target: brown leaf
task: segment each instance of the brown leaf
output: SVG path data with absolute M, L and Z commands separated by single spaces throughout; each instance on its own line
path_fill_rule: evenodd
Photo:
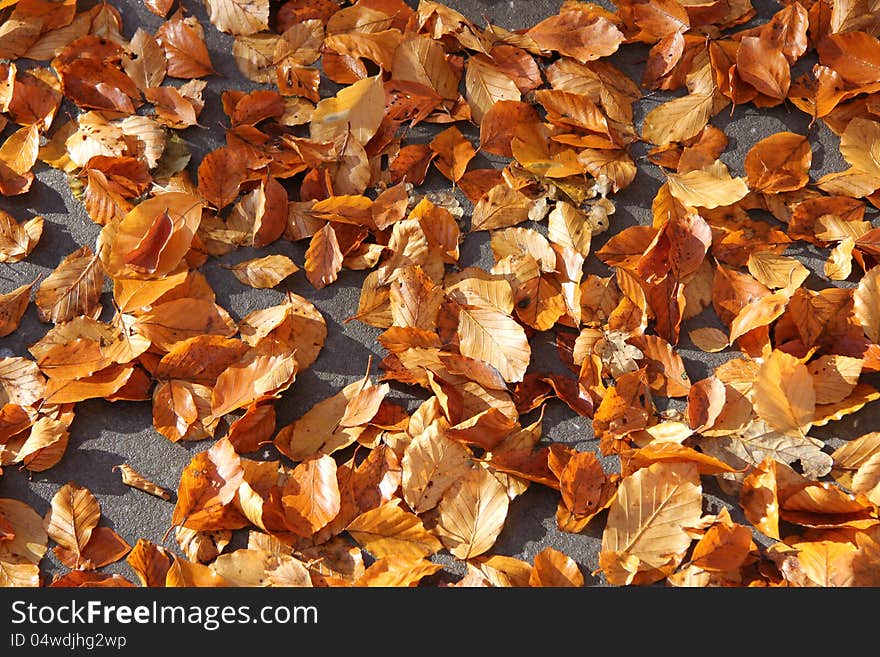
M 167 62 L 167 74 L 172 77 L 187 79 L 197 78 L 211 75 L 215 73 L 204 39 L 204 31 L 195 17 L 183 18 L 181 13 L 177 13 L 174 17 L 161 25 L 156 32 L 156 38 L 165 51 Z
M 624 36 L 610 20 L 600 16 L 591 16 L 588 12 L 574 11 L 563 11 L 557 15 L 549 17 L 525 31 L 543 51 L 554 51 L 583 63 L 595 60 L 613 54 L 624 40 Z
M 759 92 L 771 98 L 781 100 L 786 97 L 791 81 L 791 73 L 788 61 L 780 48 L 771 43 L 769 39 L 749 36 L 741 39 L 739 48 L 736 55 L 736 72 L 744 81 L 750 84 Z
M 8 293 L 0 294 L 0 337 L 4 337 L 16 331 L 25 312 L 30 302 L 31 291 L 37 280 L 29 284 L 25 284 Z
M 430 143 L 431 149 L 438 154 L 433 161 L 436 167 L 449 179 L 454 183 L 461 179 L 464 174 L 469 163 L 476 153 L 475 149 L 469 140 L 464 137 L 457 127 L 453 126 L 438 134 Z
M 343 256 L 338 243 L 336 233 L 331 224 L 327 223 L 324 227 L 313 235 L 309 247 L 306 251 L 304 269 L 311 284 L 317 289 L 321 289 L 335 281 L 342 266 Z
M 40 285 L 36 293 L 35 302 L 40 320 L 44 322 L 58 323 L 68 321 L 79 315 L 90 315 L 99 310 L 104 281 L 104 271 L 99 259 L 88 246 L 84 246 L 64 258 L 56 268 Z
M 830 67 L 846 81 L 855 86 L 867 85 L 880 80 L 877 67 L 880 62 L 880 42 L 875 35 L 871 35 L 860 31 L 856 30 L 839 33 L 830 34 L 816 45 L 820 61 L 823 65 Z
M 168 501 L 172 498 L 169 492 L 147 479 L 128 464 L 123 463 L 113 467 L 112 470 L 119 470 L 124 484 L 138 489 Z

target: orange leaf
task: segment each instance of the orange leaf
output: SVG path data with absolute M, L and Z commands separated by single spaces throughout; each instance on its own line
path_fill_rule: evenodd
M 585 583 L 583 574 L 575 561 L 567 555 L 551 547 L 546 547 L 534 557 L 534 564 L 529 579 L 529 587 L 583 587 Z
M 435 166 L 449 179 L 455 184 L 464 174 L 469 163 L 477 153 L 469 140 L 464 137 L 457 127 L 453 126 L 438 134 L 430 143 L 430 147 L 438 156 L 434 161 Z
M 305 262 L 304 267 L 307 277 L 312 285 L 317 289 L 322 289 L 336 280 L 342 267 L 343 256 L 339 246 L 335 232 L 331 224 L 327 223 L 324 227 L 313 235 L 305 255 Z
M 341 499 L 336 476 L 337 467 L 333 457 L 324 454 L 304 460 L 292 471 L 283 492 L 282 503 L 286 520 L 291 531 L 305 538 L 310 537 L 333 520 L 339 512 Z
M 172 77 L 187 79 L 196 78 L 211 75 L 215 73 L 204 39 L 204 32 L 196 17 L 183 18 L 180 12 L 170 20 L 161 25 L 156 32 L 156 37 L 165 52 L 168 61 L 167 74 Z
M 244 474 L 239 457 L 230 442 L 225 438 L 218 441 L 208 450 L 197 454 L 182 472 L 178 489 L 178 496 L 172 516 L 172 526 L 182 526 L 194 529 L 213 529 L 222 528 L 217 522 L 223 520 L 224 511 L 233 499 Z M 241 521 L 235 521 L 233 527 L 242 526 Z
M 792 191 L 802 188 L 809 182 L 809 171 L 812 160 L 812 150 L 808 139 L 804 136 L 789 132 L 779 132 L 756 143 L 746 155 L 744 164 L 750 188 L 766 193 L 774 193 Z

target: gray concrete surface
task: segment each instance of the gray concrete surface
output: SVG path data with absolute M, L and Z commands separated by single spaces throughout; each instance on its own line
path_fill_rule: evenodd
M 21 499 L 43 514 L 56 490 L 71 479 L 95 492 L 102 506 L 104 521 L 131 543 L 142 537 L 160 543 L 169 525 L 173 505 L 124 486 L 111 468 L 125 461 L 168 489 L 174 490 L 181 471 L 194 454 L 207 448 L 210 442 L 171 443 L 152 428 L 150 403 L 90 401 L 78 404 L 69 447 L 61 463 L 42 474 L 7 468 L 0 480 L 0 496 Z M 316 402 L 363 375 L 369 354 L 373 356 L 373 372 L 384 354 L 374 339 L 379 331 L 358 322 L 343 323 L 356 309 L 363 273 L 344 271 L 337 283 L 315 292 L 300 271 L 290 279 L 291 290 L 312 300 L 326 318 L 329 332 L 326 344 L 314 365 L 298 379 L 277 405 L 279 427 L 298 417 Z M 26 263 L 0 268 L 0 293 L 52 271 L 62 257 L 83 244 L 93 245 L 99 229 L 71 195 L 63 174 L 41 167 L 33 190 L 24 196 L 0 199 L 0 205 L 18 219 L 40 213 L 48 220 L 41 242 Z M 508 520 L 493 552 L 531 560 L 543 547 L 552 546 L 575 558 L 591 585 L 603 585 L 589 574 L 596 569 L 602 523 L 593 523 L 578 535 L 558 531 L 554 517 L 558 493 L 536 485 L 512 503 Z M 223 90 L 255 88 L 238 71 L 230 56 L 232 38 L 209 25 L 203 5 L 195 0 L 184 0 L 183 4 L 206 25 L 208 48 L 219 75 L 207 78 L 206 107 L 200 121 L 206 128 L 190 128 L 181 134 L 193 150 L 193 164 L 221 143 L 213 127 L 226 122 L 219 103 Z M 730 145 L 722 157 L 734 175 L 742 175 L 743 156 L 758 139 L 783 129 L 806 134 L 808 118 L 794 107 L 782 106 L 768 110 L 740 107 L 731 115 L 726 111 L 712 120 L 730 136 Z M 255 290 L 240 284 L 221 265 L 272 252 L 283 252 L 302 265 L 305 245 L 279 241 L 262 250 L 243 249 L 207 263 L 203 269 L 217 293 L 219 303 L 237 319 L 255 309 L 281 301 L 281 291 Z M 510 29 L 525 28 L 558 11 L 561 0 L 450 0 L 446 3 L 482 25 L 484 18 Z M 641 158 L 637 178 L 631 186 L 613 198 L 617 208 L 610 231 L 594 245 L 595 250 L 613 233 L 629 225 L 650 223 L 650 205 L 662 177 L 657 168 Z M 545 436 L 585 449 L 595 448 L 589 420 L 575 416 L 562 404 L 556 401 L 548 406 L 544 422 Z M 831 444 L 880 426 L 877 408 L 816 430 L 812 433 Z M 18 331 L 0 340 L 2 354 L 21 354 L 47 330 L 30 306 Z M 843 168 L 835 136 L 821 128 L 815 141 L 813 177 Z M 145 9 L 141 0 L 108 0 L 122 12 L 127 38 L 140 26 L 153 32 L 162 20 Z M 679 346 L 692 380 L 705 377 L 727 354 L 704 354 L 685 341 Z M 485 232 L 468 236 L 462 251 L 462 264 L 490 265 L 491 261 Z M 638 81 L 647 49 L 626 45 L 610 60 Z M 648 110 L 671 95 L 657 92 L 636 105 L 637 126 Z M 716 511 L 724 504 L 739 518 L 735 502 L 710 491 L 707 512 Z M 758 17 L 752 22 L 763 22 L 782 6 L 769 0 L 757 0 Z M 814 270 L 822 266 L 822 256 L 808 247 L 796 251 Z M 66 571 L 49 552 L 44 562 L 46 576 Z M 709 312 L 687 323 L 683 335 L 696 326 L 718 321 Z M 407 387 L 394 385 L 393 396 L 404 401 L 416 399 Z M 134 578 L 128 566 L 122 561 L 105 569 Z M 604 272 L 602 264 L 592 257 L 588 265 L 591 271 Z M 447 188 L 437 175 L 430 180 L 428 188 Z M 460 564 L 444 559 L 451 573 L 461 573 Z M 645 148 L 636 146 L 634 157 L 644 153 Z M 165 544 L 175 550 L 173 538 Z

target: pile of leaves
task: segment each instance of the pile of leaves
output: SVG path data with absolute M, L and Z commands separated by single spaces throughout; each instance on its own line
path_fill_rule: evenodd
M 41 473 L 63 460 L 78 403 L 91 399 L 151 403 L 155 431 L 170 441 L 208 441 L 181 474 L 173 495 L 125 463 L 117 468 L 125 483 L 168 500 L 168 546 L 102 526 L 99 500 L 76 481 L 60 487 L 45 518 L 17 499 L 0 498 L 0 584 L 29 586 L 136 586 L 136 582 L 100 569 L 124 558 L 142 586 L 584 586 L 584 565 L 549 545 L 529 562 L 493 551 L 512 505 L 532 485 L 558 494 L 557 525 L 563 532 L 602 532 L 595 577 L 610 585 L 737 586 L 880 586 L 880 433 L 867 433 L 833 449 L 809 432 L 856 413 L 876 418 L 880 364 L 880 231 L 870 221 L 880 203 L 880 9 L 873 0 L 788 0 L 761 20 L 748 0 L 617 0 L 615 9 L 573 0 L 527 30 L 481 25 L 437 1 L 205 0 L 206 22 L 171 0 L 144 0 L 162 27 L 124 37 L 122 16 L 111 3 L 79 9 L 75 0 L 0 0 L 0 195 L 28 195 L 37 167 L 60 169 L 100 232 L 96 242 L 61 256 L 52 274 L 0 296 L 2 335 L 13 333 L 31 302 L 49 330 L 23 354 L 0 358 L 0 465 Z M 364 272 L 360 299 L 349 318 L 375 328 L 384 353 L 379 376 L 366 375 L 279 427 L 275 405 L 296 395 L 297 377 L 318 359 L 329 328 L 310 300 L 288 291 L 283 302 L 236 319 L 217 302 L 202 265 L 244 246 L 268 253 L 231 267 L 231 275 L 255 288 L 276 288 L 301 269 L 314 290 L 332 286 L 344 269 Z M 225 144 L 194 163 L 181 131 L 199 124 L 207 81 L 217 75 L 204 39 L 207 29 L 230 34 L 234 62 L 256 89 L 222 92 Z M 769 109 L 784 103 L 811 117 L 809 134 L 772 133 L 749 149 L 739 178 L 722 159 L 729 141 L 711 119 L 740 105 Z M 615 194 L 637 182 L 636 147 L 665 179 L 653 199 L 651 224 L 615 229 Z M 543 409 L 552 402 L 591 420 L 595 441 L 588 451 L 542 437 Z M 44 220 L 0 214 L 0 261 L 20 263 L 40 244 Z M 678 350 L 684 321 L 711 315 L 716 321 L 686 335 L 701 350 L 730 356 L 704 379 L 692 380 Z M 847 169 L 811 179 L 813 143 L 819 128 L 838 134 Z M 484 236 L 492 250 L 488 269 L 461 261 L 460 244 Z M 615 66 L 615 53 L 635 47 L 648 52 L 640 81 Z M 789 251 L 801 243 L 825 255 L 824 271 L 814 275 Z M 532 353 L 535 340 L 555 341 L 561 367 L 555 370 Z M 39 571 L 50 543 L 67 572 L 48 581 Z M 633 104 L 656 91 L 669 93 L 636 126 Z M 707 513 L 708 486 L 720 487 L 736 506 Z M 308 245 L 299 264 L 272 248 L 285 241 Z M 439 176 L 460 195 L 423 193 L 428 176 Z M 441 577 L 442 557 L 461 566 L 458 576 Z M 417 405 L 394 400 L 399 390 L 415 391 Z M 478 154 L 496 158 L 500 166 L 480 169 Z M 254 458 L 270 445 L 276 460 Z M 228 547 L 244 531 L 247 547 Z

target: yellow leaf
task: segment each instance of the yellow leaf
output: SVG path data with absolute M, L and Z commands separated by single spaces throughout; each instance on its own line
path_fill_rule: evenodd
M 855 117 L 849 122 L 840 139 L 840 152 L 844 158 L 856 171 L 880 179 L 880 165 L 877 160 L 880 156 L 880 123 L 860 117 Z
M 813 383 L 816 395 L 816 404 L 819 405 L 839 402 L 851 393 L 857 383 L 862 370 L 863 360 L 858 358 L 836 355 L 824 355 L 810 362 L 808 368 L 813 378 Z
M 473 307 L 461 307 L 457 332 L 459 340 L 459 350 L 462 355 L 484 361 L 495 367 L 506 381 L 513 383 L 522 380 L 530 361 L 531 351 L 524 329 L 509 316 L 491 308 Z
M 313 141 L 331 141 L 348 136 L 363 146 L 372 138 L 382 121 L 385 108 L 385 94 L 381 76 L 375 76 L 360 80 L 340 90 L 336 96 L 322 100 L 315 108 L 310 125 L 311 130 L 310 135 Z
M 436 422 L 411 439 L 405 450 L 401 461 L 402 471 L 402 489 L 404 500 L 416 514 L 420 514 L 435 507 L 448 488 L 470 471 L 471 453 L 464 446 L 445 437 Z
M 852 269 L 852 253 L 855 246 L 855 241 L 852 237 L 847 236 L 834 247 L 829 254 L 828 260 L 824 264 L 824 273 L 830 280 L 846 280 L 851 275 Z
M 373 563 L 357 580 L 353 585 L 359 587 L 379 587 L 383 588 L 396 587 L 416 587 L 422 578 L 432 575 L 443 568 L 442 564 L 433 563 L 425 559 L 411 559 L 395 556 L 389 556 L 380 559 Z
M 849 441 L 845 442 L 832 453 L 833 465 L 831 474 L 839 484 L 848 488 L 852 488 L 852 476 L 863 464 L 872 459 L 875 454 L 880 453 L 880 432 L 872 432 Z
M 507 516 L 509 501 L 505 486 L 485 468 L 476 467 L 447 490 L 438 506 L 438 519 L 437 530 L 445 547 L 458 559 L 468 559 L 487 552 L 494 544 L 504 525 Z
M 650 581 L 657 579 L 651 573 L 681 562 L 691 542 L 691 538 L 684 530 L 697 525 L 702 514 L 702 491 L 696 466 L 690 463 L 655 463 L 624 478 L 610 507 L 602 540 L 601 567 L 603 554 L 615 555 L 618 561 L 638 561 L 633 574 L 640 573 Z M 619 574 L 603 566 L 611 584 L 620 584 Z
M 396 556 L 411 559 L 416 559 L 429 556 L 441 549 L 442 545 L 435 535 L 427 530 L 418 516 L 401 508 L 398 498 L 375 509 L 369 510 L 355 518 L 346 528 L 353 538 L 365 549 L 377 558 Z
M 795 258 L 777 254 L 769 251 L 751 252 L 748 261 L 748 270 L 761 283 L 771 289 L 785 288 L 793 290 L 801 285 L 809 275 L 809 270 Z
M 852 490 L 857 493 L 862 493 L 874 504 L 880 504 L 880 454 L 875 453 L 859 466 L 858 470 L 854 473 L 852 481 Z
M 816 404 L 816 395 L 813 384 L 813 379 L 807 367 L 797 358 L 779 350 L 773 350 L 760 365 L 750 396 L 757 415 L 779 432 L 794 436 L 805 436 L 812 425 Z
M 857 549 L 855 545 L 851 543 L 831 541 L 793 542 L 792 547 L 798 550 L 797 557 L 798 564 L 805 574 L 815 585 L 825 587 L 845 587 L 852 586 L 854 577 L 852 566 L 852 560 Z
M 673 142 L 680 142 L 692 138 L 703 130 L 712 114 L 715 101 L 713 92 L 702 92 L 689 94 L 666 102 L 650 110 L 645 117 L 642 134 L 645 140 L 654 144 L 661 145 Z
M 670 193 L 685 205 L 701 208 L 710 209 L 732 205 L 750 193 L 745 178 L 732 178 L 726 166 L 718 159 L 713 164 L 703 169 L 695 170 L 682 174 L 668 174 L 667 179 Z
M 44 527 L 43 520 L 36 511 L 26 504 L 17 500 L 9 498 L 0 498 L 0 516 L 13 527 L 14 535 L 10 540 L 0 541 L 0 562 L 25 562 L 35 565 L 39 564 L 47 551 L 48 535 Z
M 269 13 L 270 9 L 268 0 L 206 0 L 205 3 L 210 21 L 218 30 L 235 35 L 250 35 L 268 29 Z

